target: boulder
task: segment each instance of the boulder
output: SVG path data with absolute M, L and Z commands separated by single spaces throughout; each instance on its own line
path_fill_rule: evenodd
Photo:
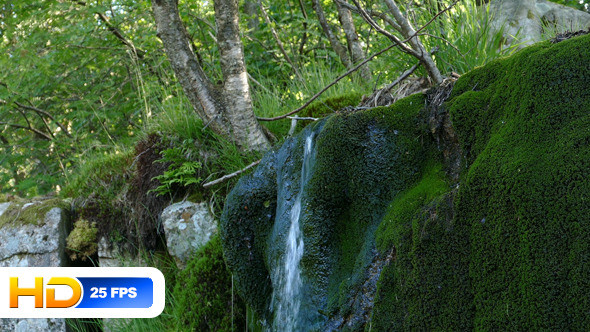
M 517 35 L 517 42 L 521 43 L 519 47 L 521 48 L 542 40 L 544 29 L 550 29 L 549 33 L 556 32 L 563 32 L 567 30 L 575 30 L 584 29 L 590 27 L 590 14 L 586 12 L 544 0 L 499 0 L 490 2 L 490 12 L 494 14 L 492 26 L 496 31 L 504 27 L 504 35 L 510 44 Z
M 6 202 L 0 204 L 0 267 L 56 267 L 67 266 L 68 262 L 65 252 L 66 239 L 69 228 L 69 222 L 67 204 L 58 198 L 49 200 L 25 202 L 21 201 Z M 0 331 L 39 331 L 48 332 L 66 331 L 66 324 L 65 319 L 0 319 Z
M 206 244 L 217 231 L 217 224 L 206 203 L 194 203 L 186 201 L 169 205 L 163 212 L 161 217 L 166 236 L 168 252 L 175 258 L 177 266 L 182 269 L 186 266 L 187 261 L 191 254 Z

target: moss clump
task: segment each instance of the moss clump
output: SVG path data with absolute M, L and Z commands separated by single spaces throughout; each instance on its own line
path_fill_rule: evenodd
M 446 176 L 440 163 L 433 163 L 426 166 L 421 179 L 413 186 L 409 189 L 397 195 L 393 201 L 389 206 L 382 221 L 379 226 L 376 233 L 377 248 L 381 255 L 386 255 L 388 251 L 400 244 L 405 231 L 398 229 L 410 226 L 407 221 L 413 219 L 415 215 L 419 213 L 431 202 L 436 198 L 449 190 L 449 186 L 446 180 Z M 412 227 L 416 228 L 417 225 L 413 224 Z
M 362 98 L 362 94 L 353 92 L 348 94 L 329 98 L 321 101 L 315 101 L 303 110 L 301 111 L 300 116 L 305 117 L 313 117 L 320 118 L 341 110 L 343 108 L 349 106 L 355 106 L 359 104 Z
M 447 193 L 449 188 L 440 164 L 434 163 L 426 167 L 421 178 L 414 186 L 397 196 L 390 206 L 377 231 L 377 247 L 382 253 L 391 259 L 383 268 L 378 284 L 371 324 L 374 329 L 381 331 L 417 330 L 466 330 L 471 326 L 470 315 L 471 305 L 469 291 L 463 287 L 467 281 L 468 265 L 462 258 L 468 243 L 463 241 L 465 233 L 453 225 L 453 194 Z
M 412 189 L 395 199 L 388 214 L 399 220 L 397 224 L 381 226 L 377 244 L 382 251 L 393 246 L 394 259 L 382 271 L 372 319 L 372 328 L 379 330 L 582 330 L 589 326 L 590 301 L 586 293 L 590 286 L 590 207 L 588 203 L 590 163 L 590 69 L 586 64 L 590 59 L 590 36 L 582 36 L 558 44 L 542 43 L 525 49 L 512 57 L 496 61 L 462 76 L 457 82 L 446 107 L 449 111 L 465 157 L 456 198 L 451 194 L 443 195 L 424 206 L 437 192 Z
M 473 325 L 474 329 L 527 330 L 578 330 L 590 327 L 590 300 L 587 295 L 590 284 L 590 208 L 589 201 L 590 183 L 587 178 L 590 173 L 590 84 L 590 36 L 586 35 L 554 44 L 546 42 L 527 48 L 510 58 L 501 60 L 463 76 L 457 83 L 449 104 L 452 119 L 467 157 L 468 168 L 463 174 L 457 205 L 457 226 L 470 229 L 469 274 L 472 284 L 468 285 L 473 297 Z
M 26 224 L 30 224 L 42 226 L 44 224 L 45 216 L 50 210 L 57 207 L 66 210 L 69 208 L 68 204 L 62 199 L 55 198 L 42 201 L 32 201 L 28 202 L 23 200 L 17 199 L 12 201 L 10 206 L 7 209 L 0 217 L 0 228 L 5 227 L 17 227 Z
M 226 268 L 223 258 L 221 243 L 218 236 L 214 236 L 205 246 L 195 253 L 193 257 L 188 263 L 186 269 L 182 271 L 177 279 L 173 295 L 175 302 L 175 308 L 176 330 L 189 331 L 233 331 L 241 331 L 245 329 L 245 316 L 246 309 L 244 304 L 233 288 L 232 277 Z
M 98 230 L 95 222 L 91 223 L 85 220 L 77 220 L 74 225 L 74 229 L 71 231 L 66 240 L 67 246 L 66 250 L 72 260 L 82 259 L 82 261 L 86 261 L 88 257 L 96 255 L 98 248 L 98 240 L 97 238 Z

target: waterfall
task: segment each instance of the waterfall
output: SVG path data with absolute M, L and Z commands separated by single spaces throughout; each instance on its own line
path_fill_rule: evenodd
M 302 283 L 300 265 L 304 250 L 304 242 L 300 224 L 302 199 L 304 187 L 310 175 L 314 133 L 310 132 L 305 138 L 303 160 L 301 169 L 300 184 L 299 191 L 291 208 L 290 215 L 290 222 L 286 239 L 284 255 L 278 263 L 273 272 L 273 290 L 271 308 L 274 312 L 274 320 L 272 326 L 274 331 L 294 331 L 302 329 L 298 321 L 302 298 L 301 289 Z

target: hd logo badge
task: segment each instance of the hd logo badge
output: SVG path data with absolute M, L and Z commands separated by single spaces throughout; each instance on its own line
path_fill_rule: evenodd
M 165 294 L 165 281 L 161 272 L 154 268 L 139 267 L 71 268 L 26 268 L 0 268 L 0 318 L 150 318 L 158 316 L 164 310 Z

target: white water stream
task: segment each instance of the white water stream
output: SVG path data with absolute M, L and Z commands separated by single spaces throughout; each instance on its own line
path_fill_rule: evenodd
M 279 263 L 274 272 L 273 284 L 274 288 L 271 305 L 274 309 L 275 315 L 273 323 L 273 331 L 296 331 L 301 329 L 297 322 L 299 311 L 301 304 L 301 289 L 302 283 L 301 276 L 300 263 L 304 250 L 304 243 L 300 225 L 302 197 L 304 186 L 308 179 L 311 164 L 310 159 L 313 148 L 313 132 L 306 136 L 304 147 L 304 154 L 301 171 L 300 188 L 290 212 L 290 223 L 286 241 L 286 246 L 283 261 Z

